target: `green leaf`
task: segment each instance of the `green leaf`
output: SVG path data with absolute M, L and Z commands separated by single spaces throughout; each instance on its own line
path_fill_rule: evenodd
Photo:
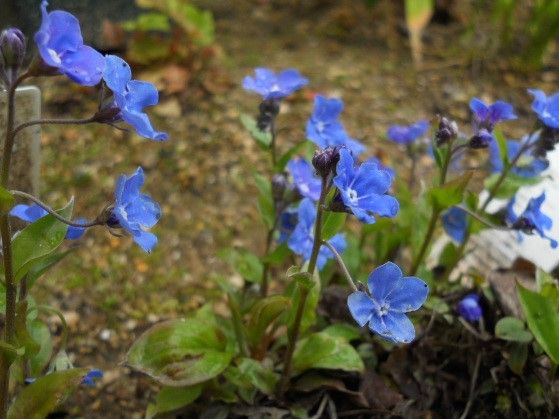
M 62 252 L 51 254 L 38 260 L 33 262 L 26 276 L 28 289 L 31 289 L 35 283 L 37 279 L 63 259 L 70 253 L 74 250 L 69 248 L 69 250 Z
M 316 310 L 318 303 L 321 288 L 320 281 L 316 270 L 314 277 L 309 277 L 303 273 L 300 276 L 298 273 L 299 267 L 291 267 L 288 271 L 287 277 L 292 279 L 284 293 L 288 295 L 291 301 L 291 305 L 290 309 L 287 313 L 287 318 L 286 323 L 291 330 L 296 314 L 297 308 L 301 301 L 303 290 L 308 293 L 301 323 L 300 331 L 302 333 L 316 323 Z
M 279 379 L 279 375 L 270 368 L 255 360 L 250 358 L 242 358 L 237 367 L 230 367 L 225 374 L 228 379 L 238 386 L 247 388 L 250 386 L 255 388 L 265 394 L 270 396 L 274 394 L 275 388 Z
M 31 376 L 38 376 L 48 364 L 51 358 L 53 350 L 53 343 L 50 331 L 46 324 L 39 320 L 34 320 L 29 322 L 28 323 L 28 328 L 31 338 L 40 345 L 38 351 L 30 360 L 30 370 Z
M 131 32 L 138 31 L 149 31 L 170 32 L 171 28 L 170 26 L 168 17 L 160 13 L 152 12 L 154 13 L 144 13 L 139 15 L 135 20 L 131 20 L 120 23 L 124 30 Z
M 1 187 L 0 188 L 0 214 L 4 214 L 8 213 L 13 206 L 14 206 L 15 200 L 14 196 L 7 190 L 5 188 Z
M 236 249 L 224 249 L 219 254 L 220 257 L 227 262 L 247 281 L 258 283 L 262 280 L 263 266 L 258 256 L 247 250 L 243 249 L 238 250 Z
M 8 419 L 43 419 L 68 397 L 81 383 L 88 371 L 84 368 L 72 369 L 51 373 L 38 379 L 33 383 L 25 388 L 19 393 L 9 409 L 8 414 Z
M 18 348 L 4 341 L 0 341 L 0 355 L 7 357 L 8 361 L 10 365 L 18 358 L 23 356 L 26 350 L 22 347 Z
M 495 196 L 504 199 L 509 198 L 516 194 L 519 188 L 526 186 L 531 186 L 540 183 L 544 179 L 540 176 L 528 177 L 523 177 L 509 172 L 507 176 L 499 187 Z M 495 186 L 500 176 L 500 173 L 495 173 L 486 179 L 484 183 L 485 189 L 492 190 Z
M 259 211 L 266 226 L 270 229 L 274 226 L 275 218 L 275 212 L 273 199 L 272 194 L 271 185 L 269 181 L 263 176 L 257 173 L 255 175 L 255 182 L 257 187 L 259 191 L 258 201 L 258 205 Z
M 67 231 L 68 225 L 57 220 L 54 216 L 49 214 L 43 217 L 27 226 L 17 235 L 12 244 L 14 272 L 16 281 L 22 278 L 31 268 L 36 261 L 52 253 L 63 241 Z M 71 218 L 73 207 L 73 199 L 67 206 L 57 213 L 67 219 Z
M 359 330 L 357 327 L 344 323 L 337 323 L 329 326 L 322 330 L 321 333 L 325 334 L 332 337 L 342 339 L 348 342 L 350 341 L 359 339 L 361 335 Z
M 528 345 L 523 343 L 515 343 L 511 345 L 511 349 L 509 353 L 508 361 L 508 365 L 511 370 L 518 375 L 522 375 L 522 371 L 526 363 L 528 355 Z
M 559 364 L 559 312 L 556 306 L 553 304 L 551 299 L 529 290 L 517 284 L 519 299 L 527 320 L 528 327 L 537 341 L 555 364 Z
M 503 168 L 507 166 L 509 162 L 508 155 L 508 150 L 506 138 L 499 127 L 496 127 L 493 132 L 498 145 L 501 160 L 503 164 Z
M 313 368 L 330 369 L 337 369 L 347 371 L 352 371 L 361 372 L 364 368 L 363 362 L 355 349 L 343 339 L 333 337 L 323 333 L 315 333 L 298 342 L 293 357 L 293 371 L 297 374 Z
M 257 121 L 251 116 L 242 112 L 240 115 L 240 120 L 243 125 L 260 147 L 261 146 L 265 151 L 270 147 L 272 139 L 272 135 L 268 132 L 264 132 L 259 129 L 257 125 Z
M 263 258 L 263 262 L 268 263 L 271 265 L 278 265 L 282 264 L 285 260 L 291 253 L 291 251 L 285 242 L 283 244 L 276 246 L 274 250 L 269 254 Z
M 322 229 L 322 240 L 329 240 L 343 228 L 345 221 L 347 217 L 347 213 L 337 212 L 332 212 L 328 211 L 326 215 Z
M 280 315 L 290 308 L 291 302 L 289 298 L 281 295 L 274 295 L 258 300 L 250 310 L 249 313 L 249 319 L 247 329 L 249 344 L 253 347 L 259 344 L 264 336 L 267 329 Z
M 459 203 L 463 201 L 464 192 L 467 185 L 473 174 L 473 172 L 468 172 L 463 175 L 456 178 L 439 187 L 435 187 L 429 191 L 429 197 L 432 205 L 437 209 L 441 211 Z
M 297 154 L 305 154 L 310 146 L 314 151 L 315 145 L 309 141 L 303 141 L 290 148 L 288 151 L 279 158 L 276 164 L 275 169 L 276 172 L 283 172 L 288 162 Z
M 160 414 L 170 413 L 180 409 L 194 402 L 201 394 L 203 385 L 198 383 L 197 385 L 180 387 L 162 387 L 155 400 L 155 404 L 149 404 L 146 413 L 146 419 L 151 419 Z
M 309 290 L 315 286 L 316 282 L 313 277 L 310 273 L 305 271 L 301 271 L 299 267 L 293 266 L 288 269 L 287 274 L 288 279 L 297 283 L 297 285 L 306 290 Z
M 220 331 L 211 324 L 194 318 L 169 321 L 154 326 L 144 333 L 132 346 L 127 355 L 127 362 L 131 367 L 148 375 L 164 385 L 178 387 L 194 385 L 214 378 L 227 368 L 231 361 L 233 353 L 225 351 L 225 340 Z
M 532 334 L 525 329 L 524 322 L 518 318 L 512 317 L 505 317 L 500 319 L 497 323 L 495 327 L 495 336 L 499 338 L 504 340 L 523 343 L 529 343 L 532 339 Z

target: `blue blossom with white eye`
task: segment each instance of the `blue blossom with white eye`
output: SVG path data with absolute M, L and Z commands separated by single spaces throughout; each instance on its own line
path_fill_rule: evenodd
M 47 13 L 48 1 L 44 0 L 41 4 L 42 23 L 34 38 L 43 61 L 49 66 L 55 68 L 77 83 L 87 86 L 94 86 L 100 82 L 105 64 L 105 57 L 94 49 L 84 44 L 78 19 L 70 13 L 58 10 Z
M 115 193 L 115 201 L 110 218 L 107 223 L 108 227 L 118 228 L 122 228 L 131 234 L 134 241 L 146 252 L 150 252 L 158 242 L 157 237 L 151 233 L 144 230 L 151 228 L 159 221 L 161 213 L 160 206 L 150 197 L 139 192 L 144 183 L 144 174 L 143 170 L 140 166 L 132 176 L 120 176 L 117 182 Z
M 546 95 L 542 90 L 536 89 L 528 89 L 528 91 L 534 98 L 532 105 L 532 109 L 538 116 L 541 122 L 550 128 L 559 129 L 559 92 L 554 93 L 552 96 L 548 97 Z
M 295 186 L 301 195 L 316 201 L 319 199 L 321 191 L 322 185 L 321 179 L 316 176 L 313 168 L 309 162 L 302 158 L 296 158 L 291 160 L 287 164 L 287 168 L 293 179 Z
M 467 227 L 467 213 L 462 209 L 458 207 L 452 207 L 443 214 L 442 219 L 443 227 L 446 233 L 454 240 L 459 243 L 463 242 L 465 238 Z
M 381 170 L 374 163 L 366 162 L 356 168 L 354 159 L 350 152 L 346 149 L 340 149 L 340 157 L 336 171 L 337 175 L 334 179 L 334 183 L 338 189 L 342 200 L 346 207 L 361 221 L 368 224 L 374 223 L 375 219 L 372 213 L 388 217 L 395 217 L 399 210 L 399 204 L 396 199 L 388 194 L 393 179 L 387 171 Z
M 522 177 L 532 177 L 537 176 L 548 168 L 549 162 L 544 158 L 535 156 L 531 146 L 523 154 L 511 170 L 512 173 Z M 528 146 L 540 140 L 540 133 L 538 132 L 530 136 L 525 136 L 520 142 L 507 140 L 507 157 L 510 162 L 516 157 L 522 147 Z M 503 172 L 504 165 L 499 145 L 495 140 L 489 144 L 489 161 L 493 172 Z
M 409 125 L 393 125 L 388 128 L 387 133 L 387 137 L 391 140 L 399 144 L 406 145 L 412 144 L 418 139 L 424 136 L 427 132 L 429 128 L 429 122 L 425 120 L 420 120 L 413 124 Z
M 309 81 L 305 78 L 295 69 L 287 69 L 282 71 L 278 74 L 267 68 L 256 68 L 254 77 L 250 76 L 246 76 L 243 80 L 242 85 L 244 89 L 253 91 L 261 95 L 264 100 L 276 100 L 284 98 L 290 95 L 296 91 L 307 85 Z
M 314 110 L 306 126 L 306 132 L 307 138 L 323 149 L 330 147 L 343 146 L 352 151 L 354 155 L 358 155 L 365 151 L 365 146 L 356 140 L 349 137 L 343 125 L 338 119 L 344 107 L 342 100 L 335 98 L 326 98 L 317 94 L 314 103 Z
M 376 268 L 369 276 L 368 281 L 369 293 L 357 291 L 349 295 L 347 302 L 350 313 L 356 322 L 362 327 L 368 324 L 370 330 L 387 340 L 394 343 L 409 343 L 415 339 L 415 329 L 411 320 L 407 317 L 406 313 L 417 310 L 424 304 L 430 290 L 424 281 L 416 277 L 404 277 L 400 268 L 392 262 L 388 262 Z
M 474 322 L 480 320 L 483 315 L 483 311 L 481 305 L 479 304 L 480 298 L 477 294 L 468 294 L 459 302 L 457 308 L 458 314 L 466 320 L 470 322 Z
M 487 148 L 494 140 L 493 131 L 497 123 L 503 121 L 516 119 L 517 117 L 511 104 L 500 100 L 488 106 L 478 98 L 473 98 L 470 102 L 470 108 L 473 114 L 473 120 L 474 134 L 470 141 L 470 147 L 475 148 Z
M 316 218 L 316 206 L 314 202 L 308 198 L 304 198 L 301 202 L 298 211 L 298 222 L 288 241 L 288 247 L 295 253 L 303 257 L 304 261 L 308 261 L 311 256 L 314 240 L 314 226 Z M 318 257 L 316 263 L 318 270 L 322 270 L 328 260 L 334 258 L 334 254 L 326 246 L 322 246 L 319 251 Z M 347 245 L 343 234 L 337 234 L 327 241 L 340 253 L 344 251 Z
M 514 196 L 507 206 L 506 222 L 514 229 L 525 234 L 532 234 L 535 230 L 539 236 L 548 240 L 552 248 L 557 248 L 558 242 L 547 235 L 544 231 L 552 229 L 552 219 L 541 211 L 541 207 L 546 197 L 544 191 L 540 196 L 530 199 L 526 208 L 519 216 L 514 212 L 515 198 Z M 519 240 L 523 239 L 519 234 Z
M 153 84 L 144 81 L 132 80 L 132 75 L 130 67 L 124 60 L 119 57 L 112 55 L 107 55 L 105 69 L 103 73 L 103 79 L 114 95 L 114 104 L 120 111 L 116 119 L 121 119 L 134 127 L 136 131 L 140 136 L 158 141 L 168 140 L 168 133 L 155 131 L 152 126 L 148 116 L 144 111 L 144 107 L 156 105 L 159 100 L 159 95 L 157 90 Z
M 49 214 L 46 210 L 37 204 L 26 205 L 24 204 L 18 204 L 11 209 L 9 214 L 14 217 L 26 222 L 31 223 Z M 64 239 L 73 240 L 82 237 L 86 229 L 72 226 L 68 226 L 67 232 Z M 80 224 L 86 224 L 87 220 L 83 218 L 79 218 L 73 221 Z

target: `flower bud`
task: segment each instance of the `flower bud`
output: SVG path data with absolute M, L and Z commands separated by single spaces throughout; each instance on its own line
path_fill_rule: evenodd
M 458 312 L 461 317 L 470 322 L 474 322 L 480 320 L 483 315 L 483 310 L 480 304 L 480 297 L 475 294 L 467 294 L 459 303 L 457 309 Z
M 4 81 L 7 85 L 12 83 L 14 79 L 15 79 L 24 59 L 26 51 L 26 38 L 20 30 L 16 28 L 9 28 L 4 30 L 0 34 L 0 70 Z
M 259 104 L 259 114 L 257 118 L 257 125 L 260 130 L 264 132 L 269 131 L 271 127 L 273 121 L 279 113 L 280 106 L 279 101 L 275 100 L 265 100 Z
M 320 177 L 325 178 L 335 172 L 336 166 L 340 158 L 339 152 L 340 146 L 336 146 L 334 147 L 328 147 L 324 149 L 318 150 L 315 151 L 312 161 L 312 163 L 318 174 Z
M 458 127 L 456 121 L 450 120 L 445 117 L 441 117 L 440 120 L 438 129 L 435 135 L 436 143 L 437 146 L 440 146 L 456 138 L 458 134 Z
M 283 200 L 284 196 L 288 183 L 286 176 L 282 174 L 275 174 L 272 178 L 272 183 L 271 181 L 272 189 L 272 195 L 274 202 L 279 202 Z
M 481 128 L 475 135 L 470 138 L 468 146 L 473 149 L 479 149 L 488 148 L 491 141 L 494 141 L 493 135 L 485 129 Z

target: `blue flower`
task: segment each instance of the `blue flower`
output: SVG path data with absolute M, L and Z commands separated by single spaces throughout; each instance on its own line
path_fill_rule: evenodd
M 399 203 L 395 198 L 387 194 L 393 180 L 391 175 L 385 170 L 380 170 L 378 166 L 373 163 L 368 162 L 362 163 L 360 167 L 356 168 L 354 160 L 350 152 L 346 149 L 340 149 L 340 159 L 337 166 L 337 174 L 334 179 L 334 183 L 339 191 L 343 202 L 359 220 L 365 223 L 370 224 L 375 222 L 375 218 L 369 213 L 375 213 L 381 216 L 393 217 L 399 212 Z
M 297 225 L 298 221 L 298 212 L 297 208 L 290 207 L 283 211 L 280 217 L 279 228 L 279 233 L 278 243 L 286 243 Z
M 115 194 L 115 202 L 111 218 L 108 223 L 109 227 L 120 227 L 129 232 L 132 236 L 134 241 L 146 252 L 150 252 L 158 242 L 157 237 L 153 234 L 144 230 L 153 227 L 159 220 L 161 213 L 160 207 L 153 199 L 139 192 L 144 183 L 144 172 L 140 166 L 135 173 L 128 177 L 123 175 L 118 179 Z
M 328 98 L 318 95 L 315 98 L 313 113 L 307 123 L 306 130 L 307 138 L 316 144 L 322 149 L 326 149 L 327 147 L 344 146 L 350 150 L 357 156 L 363 152 L 366 148 L 359 142 L 349 137 L 345 130 L 343 124 L 339 121 L 339 117 L 344 107 L 343 102 L 337 98 Z
M 534 98 L 532 105 L 532 109 L 543 123 L 550 128 L 559 129 L 559 91 L 548 98 L 543 91 L 536 89 L 528 89 L 528 91 Z
M 296 158 L 289 161 L 287 165 L 288 170 L 292 177 L 295 185 L 300 194 L 304 197 L 310 198 L 314 201 L 318 200 L 320 196 L 322 184 L 321 179 L 315 176 L 313 167 L 304 158 Z
M 497 123 L 501 121 L 517 119 L 512 105 L 506 102 L 500 100 L 488 106 L 478 98 L 473 98 L 470 102 L 470 108 L 473 113 L 474 121 L 475 126 L 486 129 L 490 132 L 492 131 Z
M 155 131 L 152 126 L 148 116 L 143 109 L 148 106 L 152 106 L 157 104 L 159 100 L 158 92 L 153 84 L 146 82 L 132 79 L 130 66 L 122 59 L 113 55 L 106 56 L 106 65 L 103 74 L 103 79 L 107 85 L 113 92 L 116 106 L 120 111 L 119 117 L 134 127 L 137 132 L 140 136 L 158 141 L 166 140 L 168 137 L 167 133 Z
M 247 76 L 245 77 L 242 84 L 244 89 L 253 91 L 261 95 L 264 100 L 270 100 L 281 99 L 290 95 L 308 84 L 308 80 L 301 75 L 296 69 L 286 69 L 276 75 L 272 70 L 265 68 L 255 68 L 255 77 Z
M 395 343 L 410 343 L 415 337 L 415 330 L 413 324 L 405 313 L 417 310 L 423 305 L 429 292 L 428 284 L 416 277 L 404 277 L 399 267 L 390 261 L 376 268 L 369 276 L 368 281 L 369 294 L 361 291 L 356 291 L 349 295 L 347 302 L 350 313 L 356 322 L 362 327 L 368 323 L 369 329 L 389 341 Z
M 394 125 L 389 127 L 387 133 L 387 137 L 391 140 L 399 144 L 408 145 L 414 142 L 419 138 L 423 137 L 429 129 L 429 122 L 425 120 L 421 120 L 413 124 L 405 126 L 406 125 Z
M 512 173 L 522 177 L 533 177 L 538 175 L 548 168 L 549 162 L 544 158 L 539 158 L 534 155 L 532 150 L 528 150 L 523 156 L 521 156 L 516 165 L 511 170 Z M 522 147 L 529 143 L 534 143 L 540 139 L 539 133 L 535 133 L 532 137 L 526 136 L 519 142 L 517 141 L 507 141 L 507 156 L 509 161 L 514 159 Z M 489 158 L 491 166 L 493 172 L 502 172 L 504 168 L 503 160 L 500 153 L 498 142 L 494 141 L 489 144 Z
M 457 309 L 459 315 L 469 322 L 474 322 L 479 320 L 482 318 L 483 312 L 481 307 L 479 303 L 480 297 L 475 294 L 467 294 L 459 303 Z
M 386 172 L 390 177 L 392 181 L 395 179 L 396 173 L 394 169 L 390 167 L 386 166 L 376 157 L 371 157 L 364 161 L 364 163 L 370 164 L 374 166 L 379 170 Z
M 298 210 L 298 222 L 288 241 L 288 247 L 295 253 L 303 257 L 306 262 L 310 259 L 312 251 L 314 239 L 314 226 L 316 218 L 316 208 L 315 203 L 311 200 L 307 198 L 302 200 Z M 327 247 L 323 246 L 320 249 L 317 260 L 317 266 L 318 270 L 322 270 L 328 260 L 335 256 Z M 343 234 L 337 234 L 329 240 L 329 241 L 339 253 L 343 252 L 346 247 L 346 241 Z
M 539 236 L 550 241 L 551 248 L 556 248 L 558 244 L 557 241 L 546 235 L 545 230 L 550 230 L 552 227 L 552 219 L 543 213 L 541 211 L 541 206 L 545 200 L 545 191 L 538 197 L 530 199 L 526 208 L 519 216 L 514 212 L 515 198 L 514 196 L 507 206 L 506 220 L 511 226 L 511 228 L 518 230 L 523 233 L 530 234 L 535 230 Z M 522 239 L 520 235 L 518 239 Z
M 9 214 L 26 222 L 31 223 L 49 214 L 48 212 L 40 206 L 36 204 L 27 205 L 23 204 L 18 204 L 12 208 Z M 73 240 L 77 239 L 84 235 L 86 229 L 72 226 L 68 226 L 67 232 L 64 239 Z M 79 218 L 73 222 L 81 224 L 87 223 L 87 220 L 83 218 Z
M 103 371 L 95 368 L 90 370 L 87 374 L 82 380 L 81 384 L 89 386 L 94 386 L 95 384 L 95 380 L 100 379 L 104 376 Z
M 41 4 L 42 23 L 34 38 L 43 61 L 49 66 L 56 68 L 72 80 L 82 85 L 93 86 L 100 82 L 105 64 L 105 60 L 102 54 L 88 46 L 84 45 L 79 23 L 76 17 L 67 12 L 59 10 L 47 13 L 48 2 L 44 0 Z
M 443 228 L 448 235 L 454 240 L 459 243 L 464 242 L 467 226 L 467 213 L 462 209 L 458 207 L 452 207 L 444 213 L 442 217 Z

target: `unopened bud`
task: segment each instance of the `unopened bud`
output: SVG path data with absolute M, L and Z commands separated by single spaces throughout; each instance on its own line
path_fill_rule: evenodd
M 286 176 L 282 174 L 275 174 L 272 179 L 272 195 L 274 202 L 279 202 L 283 200 L 286 189 L 287 189 L 288 183 Z
M 440 120 L 438 129 L 435 135 L 436 143 L 437 146 L 440 146 L 456 138 L 458 134 L 458 127 L 456 122 L 445 117 L 441 117 Z
M 485 129 L 480 129 L 475 135 L 471 137 L 469 141 L 468 146 L 473 149 L 481 149 L 489 147 L 490 142 L 494 140 L 493 135 Z
M 261 131 L 266 132 L 270 130 L 273 121 L 279 113 L 280 107 L 279 101 L 275 100 L 266 100 L 261 102 L 259 106 L 259 114 L 257 118 L 257 126 Z
M 336 166 L 340 158 L 339 152 L 340 146 L 330 147 L 323 149 L 315 151 L 312 161 L 312 163 L 318 174 L 323 178 L 325 178 L 331 174 L 335 172 Z
M 8 85 L 12 83 L 16 78 L 25 56 L 26 50 L 26 38 L 20 30 L 16 28 L 10 28 L 3 30 L 0 34 L 0 73 L 5 84 Z

